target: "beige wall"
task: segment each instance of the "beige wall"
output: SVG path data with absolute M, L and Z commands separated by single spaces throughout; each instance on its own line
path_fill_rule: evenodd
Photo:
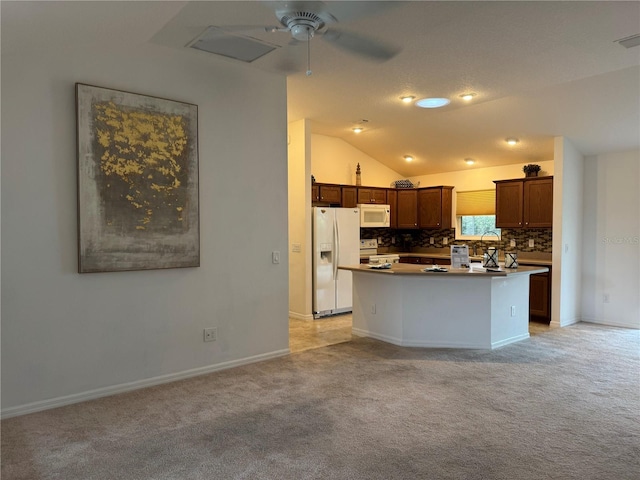
M 369 186 L 389 187 L 391 182 L 404 178 L 399 174 L 341 139 L 334 137 L 316 134 L 311 135 L 311 164 L 312 172 L 317 182 L 355 185 L 355 173 L 358 162 L 361 168 L 362 185 Z
M 457 191 L 467 191 L 487 189 L 491 189 L 495 187 L 494 180 L 498 180 L 520 178 L 524 176 L 522 169 L 522 165 L 518 164 L 516 165 L 506 165 L 502 166 L 461 170 L 457 171 L 423 176 L 411 177 L 410 180 L 415 183 L 419 181 L 421 187 L 428 186 L 448 185 L 455 186 Z M 542 169 L 539 175 L 553 175 L 554 169 L 554 161 L 543 161 L 537 163 Z
M 289 197 L 289 292 L 289 316 L 304 319 L 312 319 L 312 304 L 311 251 L 312 247 L 311 240 L 311 184 L 310 180 L 311 158 L 310 146 L 311 138 L 308 119 L 289 123 L 288 129 Z

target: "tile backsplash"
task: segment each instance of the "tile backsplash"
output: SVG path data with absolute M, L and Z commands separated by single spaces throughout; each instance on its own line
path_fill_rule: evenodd
M 475 246 L 479 253 L 482 248 L 479 241 L 467 241 L 455 240 L 455 229 L 423 230 L 401 230 L 386 228 L 365 228 L 360 230 L 360 238 L 377 238 L 379 242 L 379 247 L 408 252 L 413 248 L 445 248 L 453 243 L 469 245 L 470 251 Z M 502 239 L 498 242 L 494 236 L 486 236 L 483 240 L 484 246 L 496 246 L 502 251 L 552 253 L 552 228 L 528 229 L 506 229 L 502 228 Z M 530 238 L 535 242 L 533 247 L 528 247 Z M 516 246 L 511 248 L 510 243 L 512 239 L 516 241 Z M 429 243 L 432 237 L 435 243 Z M 443 242 L 446 237 L 449 243 Z

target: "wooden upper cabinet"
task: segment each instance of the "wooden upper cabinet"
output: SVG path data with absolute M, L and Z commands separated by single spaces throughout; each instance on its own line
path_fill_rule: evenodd
M 357 187 L 342 187 L 342 197 L 341 206 L 344 208 L 355 208 L 357 205 Z
M 507 181 L 496 183 L 496 227 L 501 228 L 519 228 L 523 227 L 523 201 L 524 181 Z
M 553 178 L 544 178 L 537 180 L 524 181 L 523 214 L 524 226 L 527 228 L 535 228 L 552 227 L 553 219 Z
M 398 228 L 397 200 L 398 196 L 398 192 L 394 189 L 388 189 L 386 195 L 387 200 L 387 204 L 389 204 L 390 208 L 390 228 Z
M 452 195 L 453 187 L 433 187 L 418 189 L 418 223 L 420 228 L 440 229 L 445 228 L 452 228 Z
M 537 177 L 514 180 L 496 181 L 496 227 L 501 228 L 551 228 L 553 219 L 553 177 Z
M 418 191 L 413 189 L 401 190 L 397 190 L 397 228 L 406 229 L 418 229 Z
M 340 185 L 328 184 L 312 184 L 312 202 L 317 203 L 339 205 L 341 204 L 342 194 Z
M 357 196 L 358 200 L 357 204 L 387 204 L 387 189 L 383 188 L 363 187 L 359 187 Z

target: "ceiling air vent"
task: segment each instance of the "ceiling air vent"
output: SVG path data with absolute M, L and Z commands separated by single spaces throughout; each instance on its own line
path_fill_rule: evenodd
M 248 36 L 232 34 L 218 27 L 210 26 L 200 35 L 186 46 L 192 48 L 214 54 L 219 55 L 249 63 L 274 50 L 279 47 Z
M 630 36 L 614 41 L 616 42 L 628 49 L 629 48 L 635 47 L 640 45 L 640 34 L 636 34 L 631 36 Z

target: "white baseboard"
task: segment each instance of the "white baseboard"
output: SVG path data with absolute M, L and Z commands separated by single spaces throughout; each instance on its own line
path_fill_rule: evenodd
M 640 329 L 640 324 L 630 324 L 622 322 L 611 321 L 593 318 L 591 317 L 586 317 L 581 320 L 586 323 L 591 323 L 600 325 L 617 327 L 624 328 L 636 329 Z
M 156 377 L 87 391 L 79 393 L 2 409 L 0 416 L 3 419 L 27 414 L 77 403 L 157 385 L 168 383 L 235 367 L 258 362 L 290 354 L 289 348 L 276 351 L 235 360 Z
M 313 314 L 302 314 L 294 312 L 289 311 L 289 317 L 291 318 L 303 320 L 312 320 L 314 319 Z
M 400 338 L 373 333 L 362 329 L 352 328 L 352 333 L 357 336 L 364 337 L 369 337 L 399 346 L 408 347 L 439 348 L 475 349 L 495 349 L 506 345 L 512 343 L 523 340 L 530 337 L 528 333 L 493 343 L 489 346 L 485 345 L 467 343 L 445 342 L 410 341 L 404 340 Z

